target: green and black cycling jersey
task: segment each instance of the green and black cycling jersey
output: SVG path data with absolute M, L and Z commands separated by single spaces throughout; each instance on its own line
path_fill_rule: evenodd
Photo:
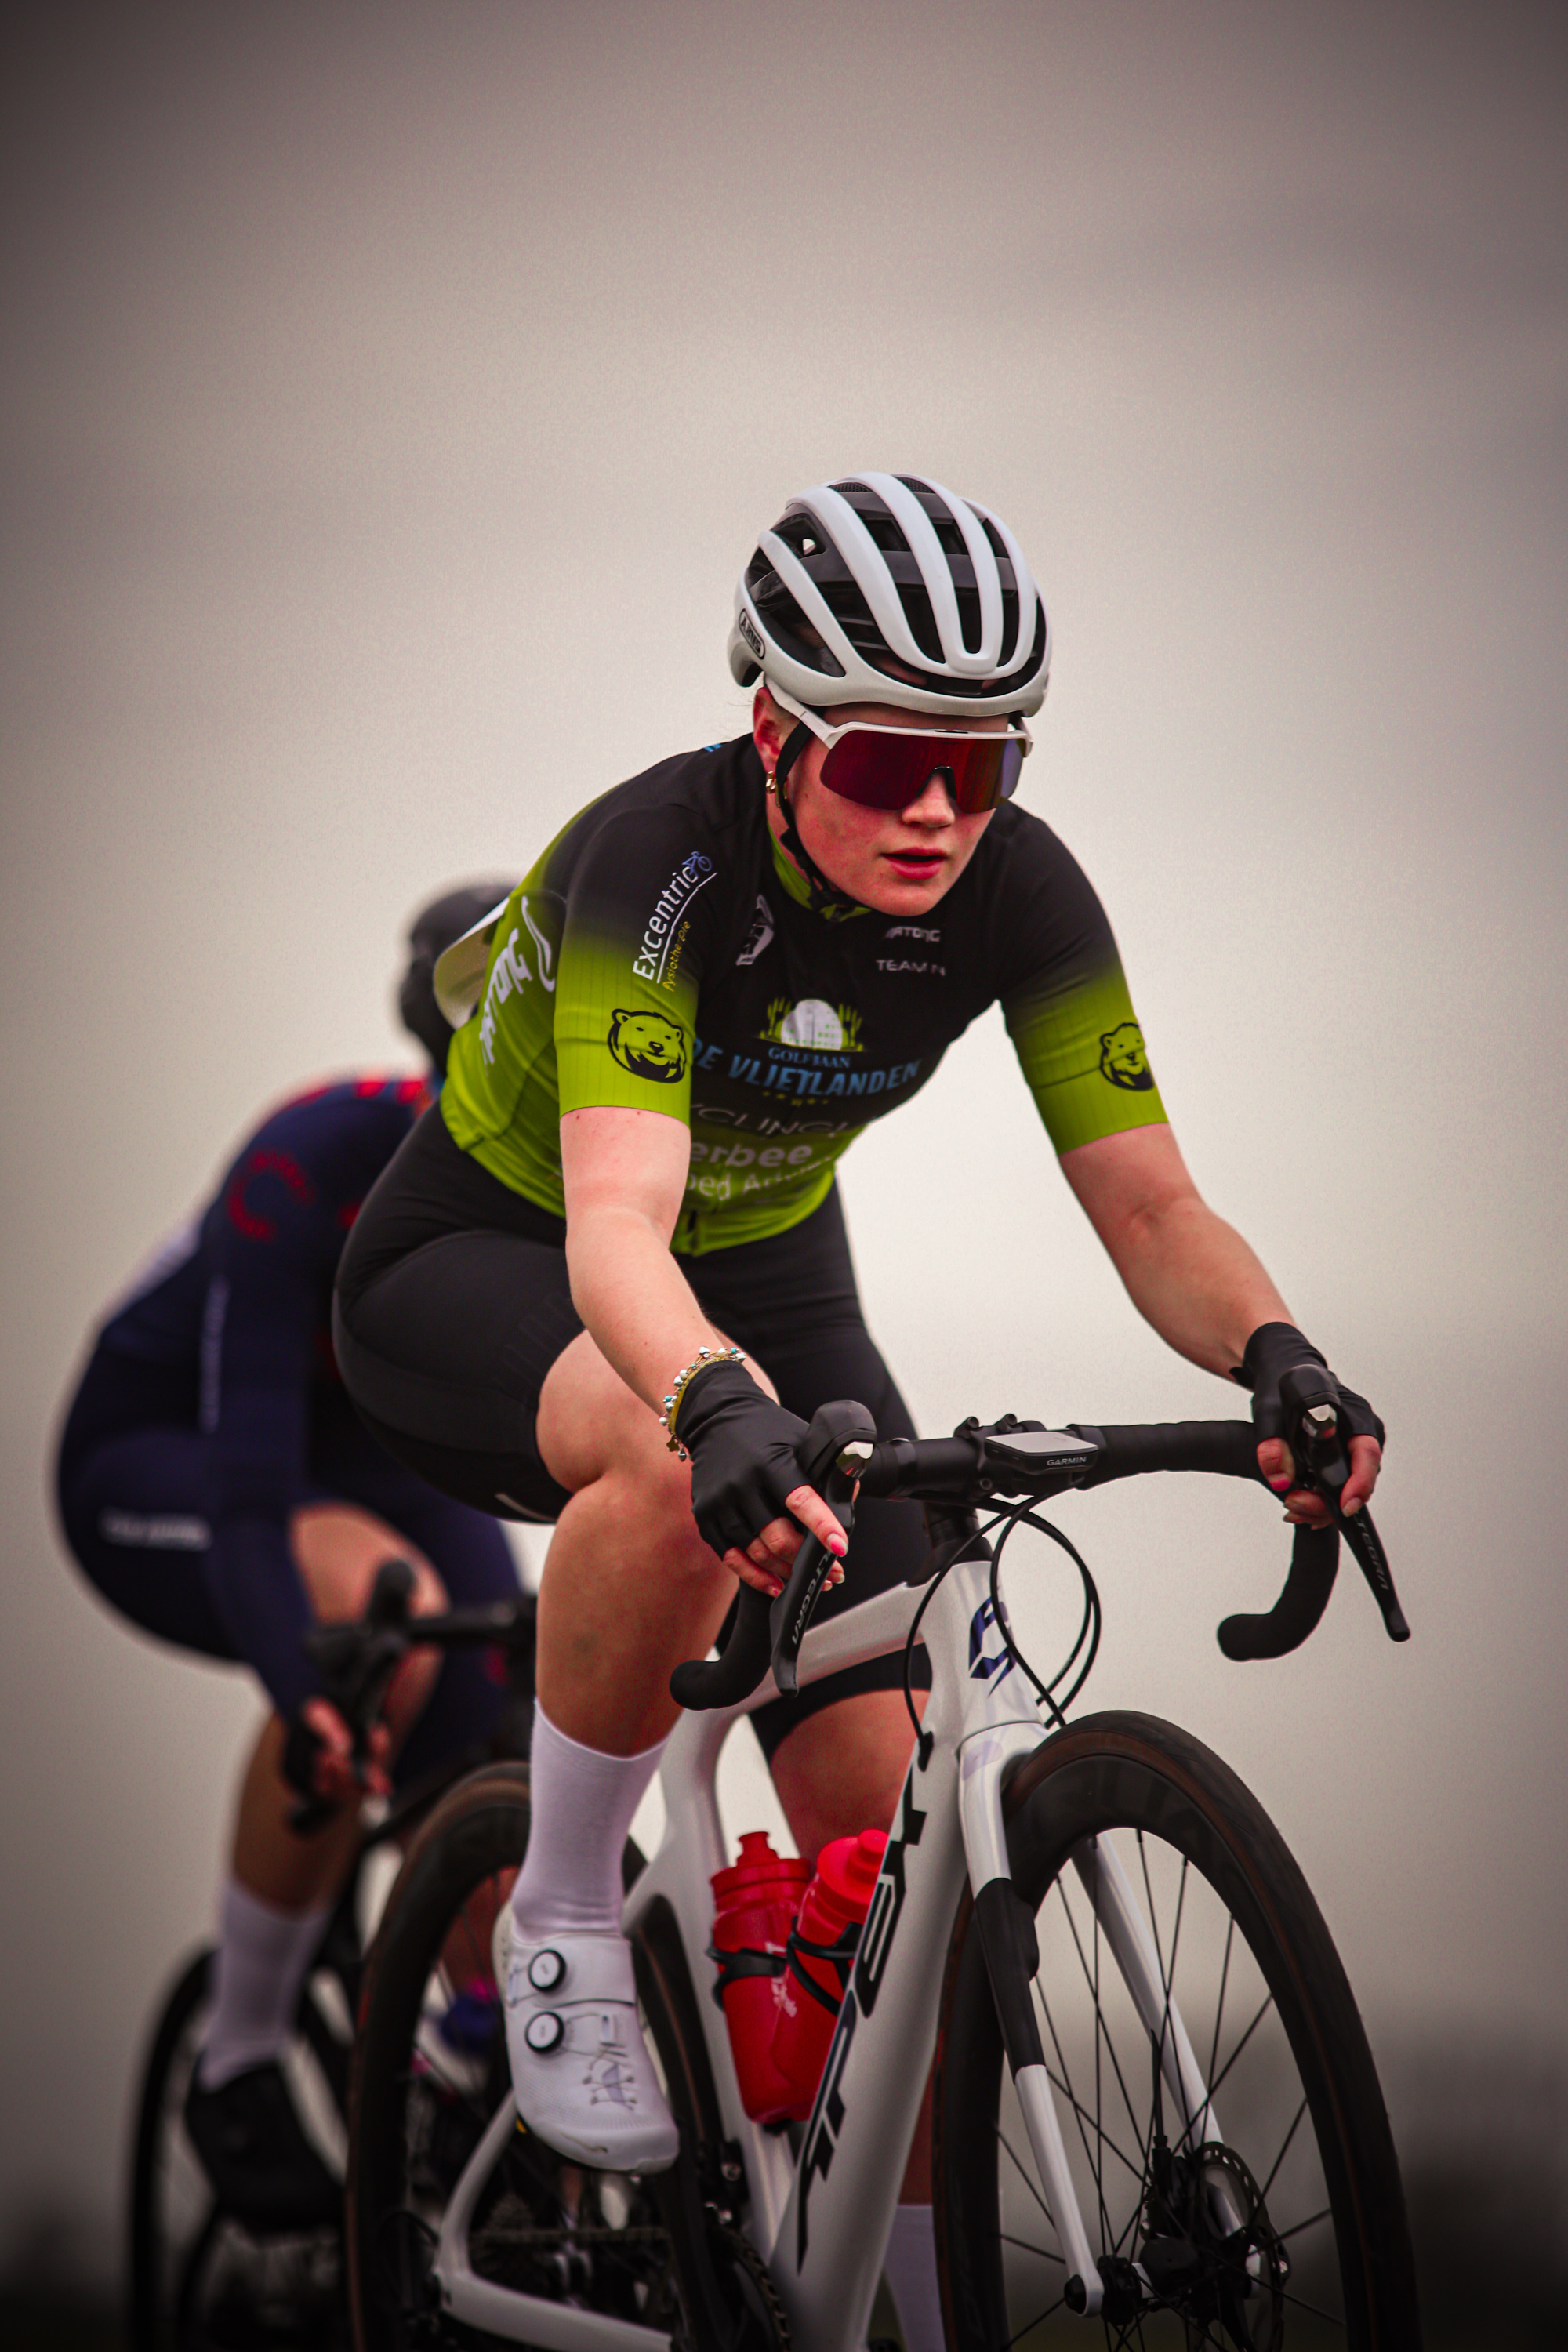
M 1026 1077 L 1057 1151 L 1164 1118 L 1107 918 L 1080 867 L 1047 825 L 1011 802 L 999 806 L 959 881 L 929 913 L 912 921 L 867 909 L 832 919 L 810 910 L 805 884 L 776 845 L 766 819 L 763 769 L 750 737 L 667 761 L 596 799 L 559 834 L 509 901 L 495 931 L 472 1016 L 455 1038 L 440 1108 L 453 1139 L 507 1186 L 544 1210 L 563 1214 L 558 1121 L 566 1111 L 600 1105 L 661 1111 L 689 1124 L 692 1157 L 673 1247 L 692 1255 L 785 1231 L 824 1202 L 840 1153 L 871 1121 L 910 1100 L 931 1076 L 949 1045 L 991 1003 L 999 1000 Z

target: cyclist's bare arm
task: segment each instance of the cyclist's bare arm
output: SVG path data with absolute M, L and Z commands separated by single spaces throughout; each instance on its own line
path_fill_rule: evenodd
M 595 1343 L 621 1379 L 657 1413 L 679 1369 L 695 1360 L 700 1349 L 729 1344 L 708 1320 L 670 1254 L 669 1244 L 681 1204 L 689 1159 L 689 1135 L 684 1122 L 659 1113 L 608 1106 L 569 1111 L 561 1121 L 563 1176 L 567 1222 L 566 1255 L 574 1305 Z M 795 1556 L 803 1526 L 838 1551 L 844 1543 L 839 1525 L 820 1497 L 804 1483 L 787 1496 L 798 1526 L 781 1518 L 764 1528 L 746 1554 L 732 1549 L 724 1563 L 745 1580 L 771 1591 L 778 1580 L 773 1566 L 786 1568 Z
M 1295 1320 L 1247 1242 L 1202 1201 L 1169 1125 L 1152 1125 L 1099 1139 L 1063 1153 L 1061 1168 L 1139 1310 L 1172 1349 L 1222 1378 L 1239 1363 L 1248 1335 L 1260 1325 Z M 1352 1471 L 1343 1492 L 1342 1508 L 1360 1508 L 1375 1487 L 1382 1453 L 1375 1438 L 1351 1439 Z M 1260 1443 L 1258 1458 L 1264 1476 L 1277 1486 L 1289 1472 L 1289 1455 L 1281 1440 Z M 1324 1507 L 1317 1497 L 1296 1489 L 1289 1496 L 1290 1516 L 1313 1525 L 1324 1521 Z

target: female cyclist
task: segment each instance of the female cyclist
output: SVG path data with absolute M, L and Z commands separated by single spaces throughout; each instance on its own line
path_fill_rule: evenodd
M 517 1591 L 511 1558 L 495 1519 L 437 1494 L 371 1441 L 345 1397 L 331 1354 L 330 1298 L 338 1259 L 359 1202 L 438 1087 L 451 1030 L 436 1008 L 431 974 L 439 950 L 507 896 L 505 883 L 449 891 L 416 918 L 399 1002 L 402 1018 L 436 1063 L 435 1078 L 363 1076 L 315 1088 L 272 1111 L 240 1148 L 208 1205 L 156 1259 L 101 1324 L 67 1412 L 56 1472 L 61 1521 L 73 1555 L 100 1594 L 141 1629 L 203 1655 L 250 1664 L 273 1701 L 242 1780 L 229 1874 L 220 1899 L 215 2011 L 186 2105 L 191 2135 L 224 2207 L 260 2230 L 332 2221 L 342 2196 L 294 2114 L 279 2061 L 303 1979 L 354 1848 L 360 1792 L 344 1726 L 324 1698 L 300 1643 L 311 1622 L 359 1615 L 380 1562 L 402 1555 L 416 1569 L 416 1612 L 501 1599 Z M 369 1782 L 422 1776 L 486 1738 L 503 1696 L 476 1655 L 413 1654 L 393 1684 Z M 335 1817 L 308 1837 L 288 1827 L 303 1790 L 330 1801 Z
M 912 1097 L 967 1024 L 997 999 L 1065 1173 L 1142 1311 L 1183 1355 L 1253 1386 L 1263 1472 L 1288 1488 L 1277 1394 L 1281 1369 L 1310 1351 L 1256 1256 L 1199 1199 L 1165 1119 L 1109 926 L 1089 882 L 1052 832 L 1012 800 L 1048 674 L 1047 619 L 1020 548 L 999 518 L 924 479 L 870 472 L 804 493 L 763 538 L 737 591 L 730 667 L 754 696 L 750 734 L 670 759 L 598 797 L 553 840 L 500 916 L 446 956 L 437 985 L 459 1028 L 444 1098 L 415 1129 L 367 1203 L 341 1266 L 335 1331 L 350 1392 L 388 1446 L 442 1489 L 487 1510 L 557 1522 L 542 1582 L 530 1843 L 500 1948 L 517 2105 L 531 2128 L 578 2161 L 649 2168 L 673 2158 L 675 2133 L 637 2033 L 629 1955 L 618 1934 L 620 1847 L 674 1717 L 667 1676 L 715 1636 L 734 1576 L 773 1591 L 807 1528 L 841 1553 L 838 1527 L 795 1469 L 794 1443 L 818 1403 L 858 1397 L 886 1435 L 910 1432 L 910 1416 L 863 1321 L 833 1171 L 857 1132 Z M 820 1684 L 754 1717 L 800 1850 L 891 1816 L 910 1744 L 894 1659 Z M 911 1507 L 873 1503 L 856 1518 L 853 1597 L 907 1576 L 924 1549 Z M 907 2326 L 935 2296 L 927 2212 L 900 2216 L 889 2269 Z M 1356 1451 L 1350 1505 L 1370 1495 L 1379 1461 L 1374 1416 L 1346 1396 Z M 918 2208 L 930 2196 L 917 2142 L 903 2193 Z

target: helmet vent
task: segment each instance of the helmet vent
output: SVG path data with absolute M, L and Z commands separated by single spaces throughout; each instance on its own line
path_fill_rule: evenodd
M 784 653 L 804 667 L 829 678 L 843 677 L 842 667 L 803 613 L 797 601 L 760 549 L 745 573 L 745 584 L 768 633 Z M 777 527 L 779 536 L 804 556 L 798 540 L 810 535 L 800 530 L 801 517 L 790 516 Z
M 1050 643 L 1043 606 L 1003 524 L 926 478 L 877 473 L 846 478 L 796 499 L 756 549 L 740 591 L 767 646 L 762 649 L 742 612 L 731 636 L 731 674 L 771 673 L 769 654 L 776 654 L 780 682 L 826 704 L 865 698 L 921 709 L 970 700 L 987 709 L 1033 710 L 1042 696 Z

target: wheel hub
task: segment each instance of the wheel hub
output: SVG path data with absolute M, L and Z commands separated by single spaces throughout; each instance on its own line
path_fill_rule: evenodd
M 1279 2352 L 1283 2337 L 1285 2288 L 1290 2273 L 1289 2257 L 1269 2221 L 1262 2195 L 1242 2157 L 1223 2143 L 1207 2142 L 1190 2153 L 1177 2154 L 1161 2138 L 1152 2151 L 1150 2185 L 1144 2200 L 1143 2236 L 1136 2263 L 1115 2263 L 1106 2282 L 1105 2313 L 1114 2322 L 1131 2318 L 1142 2303 L 1156 2303 L 1174 2310 L 1186 2323 L 1189 2344 L 1212 2344 L 1217 2329 L 1241 2352 Z

